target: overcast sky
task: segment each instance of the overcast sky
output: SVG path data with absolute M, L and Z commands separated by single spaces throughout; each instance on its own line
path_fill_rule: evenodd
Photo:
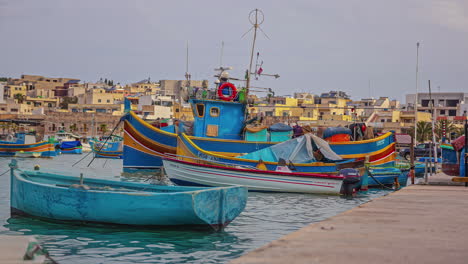
M 250 11 L 258 7 L 265 15 L 265 20 L 261 27 L 269 39 L 260 32 L 255 52 L 260 52 L 264 73 L 277 73 L 282 76 L 278 79 L 263 77 L 251 85 L 273 88 L 277 94 L 287 95 L 296 92 L 309 92 L 317 94 L 331 90 L 344 90 L 355 99 L 384 96 L 404 101 L 404 94 L 415 92 L 416 43 L 420 41 L 420 91 L 428 91 L 427 79 L 431 79 L 434 92 L 468 92 L 468 0 L 337 0 L 333 1 L 313 0 L 220 1 L 98 0 L 0 0 L 0 76 L 18 77 L 22 74 L 35 74 L 53 77 L 72 77 L 87 81 L 96 81 L 101 77 L 124 83 L 136 82 L 150 76 L 152 80 L 184 78 L 187 40 L 189 44 L 189 69 L 193 79 L 207 79 L 213 81 L 214 68 L 220 65 L 221 41 L 225 42 L 223 64 L 234 68 L 230 75 L 243 77 L 249 63 L 252 32 L 240 38 L 251 26 L 247 17 Z

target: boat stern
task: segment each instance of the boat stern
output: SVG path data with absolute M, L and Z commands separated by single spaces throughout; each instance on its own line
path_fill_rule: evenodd
M 205 190 L 201 190 L 193 194 L 193 200 L 194 210 L 198 217 L 207 224 L 216 230 L 221 230 L 237 217 L 244 209 L 247 202 L 248 192 L 247 187 L 239 186 L 230 187 L 212 188 Z

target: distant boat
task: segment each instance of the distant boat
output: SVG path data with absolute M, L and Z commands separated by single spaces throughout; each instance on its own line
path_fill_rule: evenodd
M 103 158 L 118 159 L 122 159 L 123 155 L 123 142 L 121 141 L 112 142 L 98 141 L 91 140 L 90 143 L 92 151 L 93 151 L 96 158 Z
M 76 141 L 62 141 L 60 144 L 61 153 L 64 154 L 82 154 L 82 146 L 80 141 L 78 140 L 74 140 Z
M 16 156 L 20 151 L 25 152 L 32 153 L 30 152 L 39 153 L 41 157 L 51 157 L 56 156 L 55 148 L 53 144 L 45 141 L 40 142 L 36 142 L 34 135 L 30 135 L 25 133 L 16 133 L 15 137 L 11 136 L 4 141 L 0 141 L 0 156 Z
M 229 164 L 214 162 L 210 164 L 205 164 L 198 162 L 183 161 L 174 156 L 167 156 L 163 160 L 165 170 L 168 176 L 174 183 L 182 185 L 211 186 L 227 186 L 242 185 L 247 187 L 251 191 L 274 192 L 304 193 L 321 194 L 333 194 L 337 195 L 341 193 L 345 177 L 341 175 L 310 173 L 295 173 L 287 170 L 279 171 L 262 170 L 254 167 L 239 166 L 235 164 Z M 359 171 L 355 170 L 355 176 L 360 181 Z M 353 187 L 359 188 L 359 183 Z
M 19 170 L 16 160 L 12 160 L 10 165 L 11 171 L 11 183 L 10 204 L 12 216 L 23 215 L 54 220 L 105 223 L 144 226 L 166 226 L 183 225 L 210 226 L 216 229 L 224 227 L 236 218 L 244 210 L 247 200 L 247 188 L 239 186 L 222 188 L 204 188 L 155 185 L 86 178 L 80 184 L 80 178 L 36 171 L 25 171 Z

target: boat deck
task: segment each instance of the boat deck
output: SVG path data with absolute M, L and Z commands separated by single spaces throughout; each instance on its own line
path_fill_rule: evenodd
M 320 263 L 325 264 L 360 263 L 466 263 L 468 258 L 468 188 L 460 186 L 412 185 L 401 190 L 379 198 L 321 222 L 310 225 L 270 243 L 231 262 L 232 264 L 251 263 L 289 263 Z

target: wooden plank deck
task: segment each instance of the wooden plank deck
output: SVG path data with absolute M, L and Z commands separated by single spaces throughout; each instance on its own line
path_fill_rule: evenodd
M 270 264 L 281 263 L 293 264 L 298 263 L 348 264 L 355 263 L 438 263 L 464 264 L 468 262 L 468 187 L 453 186 L 413 185 L 362 205 L 321 222 L 310 225 L 270 243 L 231 262 L 232 264 L 257 263 L 266 263 Z

